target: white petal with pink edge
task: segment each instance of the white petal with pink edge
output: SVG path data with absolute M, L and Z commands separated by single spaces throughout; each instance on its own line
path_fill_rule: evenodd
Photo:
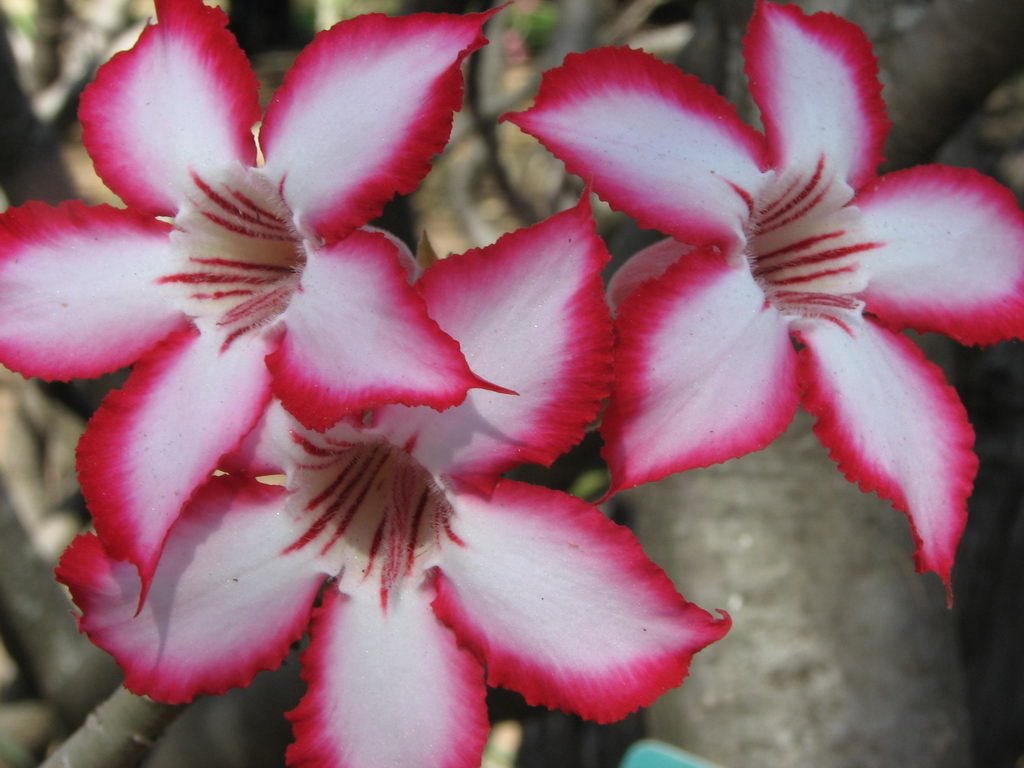
M 924 166 L 885 175 L 855 200 L 862 213 L 865 234 L 881 244 L 862 258 L 868 271 L 867 308 L 889 324 L 944 333 L 966 344 L 985 344 L 1012 337 L 1024 337 L 1024 219 L 1011 192 L 993 180 L 972 170 L 935 165 Z
M 488 729 L 481 664 L 457 644 L 454 636 L 431 612 L 429 603 L 433 590 L 425 586 L 393 593 L 386 612 L 382 610 L 377 591 L 369 588 L 344 597 L 332 588 L 325 592 L 323 605 L 314 618 L 311 644 L 301 659 L 308 691 L 296 709 L 288 713 L 297 739 L 288 749 L 287 762 L 293 768 L 475 768 L 479 766 Z
M 389 402 L 444 408 L 462 401 L 468 388 L 484 384 L 468 368 L 457 343 L 444 333 L 428 315 L 423 300 L 408 283 L 395 246 L 381 234 L 356 230 L 339 242 L 310 254 L 303 272 L 300 288 L 281 317 L 286 331 L 277 350 L 267 360 L 274 377 L 274 393 L 298 420 L 312 429 L 325 429 L 345 416 Z
M 716 618 L 679 596 L 668 577 L 646 557 L 632 533 L 606 519 L 596 508 L 566 494 L 511 481 L 501 481 L 490 498 L 466 494 L 452 497 L 454 532 L 465 545 L 445 547 L 437 581 L 436 612 L 486 664 L 488 683 L 520 691 L 529 703 L 562 709 L 599 722 L 613 721 L 646 704 L 683 681 L 694 653 L 723 636 L 730 626 L 727 618 Z
M 798 335 L 807 346 L 800 354 L 805 407 L 818 418 L 814 429 L 845 476 L 866 491 L 874 491 L 908 514 L 917 544 L 915 559 L 919 571 L 935 571 L 948 587 L 957 544 L 966 521 L 966 504 L 978 463 L 972 450 L 973 433 L 960 400 L 937 366 L 927 361 L 911 341 L 863 319 L 843 327 L 829 322 L 806 323 Z
M 174 259 L 168 237 L 169 225 L 107 206 L 91 207 L 70 201 L 55 208 L 35 203 L 8 210 L 0 217 L 0 300 L 5 312 L 0 328 L 0 359 L 7 366 L 28 376 L 58 379 L 93 377 L 128 365 L 186 321 L 158 280 Z
M 788 333 L 787 319 L 768 303 L 746 267 L 732 267 L 716 251 L 699 250 L 682 257 L 662 277 L 635 290 L 619 308 L 617 320 L 616 387 L 603 420 L 604 454 L 612 474 L 612 490 L 621 490 L 683 470 L 713 464 L 763 448 L 785 430 L 797 407 L 796 359 Z
M 112 654 L 124 670 L 126 686 L 135 693 L 170 703 L 185 702 L 200 694 L 221 694 L 231 687 L 246 686 L 257 672 L 277 667 L 308 625 L 313 602 L 325 577 L 304 551 L 283 553 L 298 533 L 282 510 L 284 489 L 218 476 L 200 490 L 171 531 L 143 607 L 136 616 L 141 584 L 134 566 L 108 556 L 95 535 L 80 536 L 65 553 L 57 569 L 57 579 L 68 586 L 81 613 L 80 627 L 95 643 Z
M 611 205 L 630 214 L 644 227 L 657 229 L 684 242 L 742 242 L 744 224 L 763 181 L 761 170 L 767 164 L 762 137 L 739 120 L 733 107 L 711 89 L 676 68 L 641 51 L 624 48 L 605 48 L 567 56 L 564 65 L 545 74 L 533 108 L 506 118 L 537 138 Z
M 124 387 L 110 394 L 90 421 L 78 447 L 78 469 L 81 486 L 99 532 L 112 556 L 137 564 L 145 585 L 154 572 L 166 534 L 196 487 L 207 480 L 222 455 L 234 449 L 259 418 L 270 397 L 270 380 L 263 360 L 269 348 L 261 336 L 240 336 L 225 350 L 215 334 L 200 334 L 192 328 L 174 334 L 137 364 Z
M 681 243 L 671 238 L 664 238 L 641 250 L 633 255 L 619 268 L 615 271 L 608 284 L 607 295 L 610 306 L 615 309 L 634 291 L 646 282 L 659 278 L 673 264 L 681 257 L 693 250 L 693 246 Z
M 494 481 L 501 472 L 524 462 L 548 464 L 583 437 L 585 427 L 596 417 L 610 385 L 612 332 L 599 272 L 609 258 L 585 202 L 530 228 L 507 235 L 492 246 L 445 259 L 428 269 L 418 285 L 431 315 L 443 329 L 457 339 L 474 373 L 514 391 L 515 395 L 475 389 L 460 406 L 438 413 L 420 409 L 418 413 L 399 407 L 382 408 L 378 415 L 378 426 L 387 432 L 405 430 L 400 445 L 414 435 L 413 455 L 434 474 L 454 475 L 465 481 Z M 416 428 L 407 422 L 416 418 Z
M 279 400 L 275 398 L 270 401 L 256 425 L 246 434 L 237 448 L 218 462 L 218 468 L 226 472 L 246 474 L 252 476 L 270 475 L 286 473 L 292 465 L 295 456 L 299 456 L 292 434 L 295 430 L 304 431 L 300 424 L 284 409 Z
M 322 33 L 300 54 L 268 108 L 260 136 L 266 159 L 265 173 L 280 182 L 282 194 L 304 236 L 333 240 L 370 221 L 395 194 L 411 192 L 427 173 L 431 158 L 441 150 L 449 137 L 454 112 L 462 106 L 462 78 L 459 65 L 465 56 L 486 42 L 480 31 L 489 14 L 450 15 L 418 13 L 399 18 L 370 14 L 343 22 Z
M 872 177 L 882 158 L 882 149 L 888 128 L 877 64 L 867 37 L 859 27 L 827 12 L 807 16 L 794 5 L 779 6 L 759 0 L 744 40 L 745 63 L 751 91 L 760 109 L 775 167 L 784 172 L 796 168 L 812 169 L 823 156 L 830 171 L 855 189 Z
M 147 27 L 132 50 L 118 54 L 100 69 L 95 80 L 83 93 L 79 114 L 83 127 L 83 140 L 102 180 L 129 205 L 154 215 L 173 215 L 192 186 L 190 171 L 203 173 L 235 161 L 254 166 L 256 158 L 252 128 L 260 117 L 257 80 L 233 36 L 224 27 L 228 20 L 223 11 L 196 0 L 156 0 L 157 24 Z

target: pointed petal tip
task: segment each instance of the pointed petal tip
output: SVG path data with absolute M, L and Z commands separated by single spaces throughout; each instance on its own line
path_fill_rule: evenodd
M 416 450 L 427 463 L 437 461 L 439 471 L 454 475 L 497 475 L 522 463 L 549 464 L 583 438 L 586 427 L 594 421 L 610 388 L 612 328 L 599 274 L 609 257 L 589 212 L 589 200 L 582 198 L 577 205 L 533 226 L 503 236 L 496 243 L 442 260 L 426 272 L 418 285 L 433 319 L 458 341 L 471 370 L 486 381 L 509 391 L 499 398 L 480 388 L 469 391 L 464 407 L 450 409 L 430 419 Z
M 796 4 L 777 4 L 759 0 L 743 40 L 745 68 L 754 98 L 759 107 L 775 164 L 790 165 L 825 152 L 855 190 L 870 180 L 883 159 L 884 143 L 891 124 L 886 112 L 877 58 L 865 32 L 856 24 L 832 12 L 806 13 Z M 801 88 L 804 73 L 811 73 L 810 86 Z
M 956 551 L 967 520 L 967 505 L 979 463 L 974 447 L 974 433 L 958 395 L 938 366 L 928 360 L 913 341 L 869 320 L 843 333 L 825 323 L 801 329 L 800 375 L 804 407 L 815 417 L 814 432 L 843 476 L 865 493 L 874 493 L 907 516 L 915 546 L 914 561 L 917 572 L 935 572 L 946 587 L 948 600 L 951 595 L 951 577 Z
M 645 228 L 656 229 L 688 242 L 735 242 L 740 236 L 747 207 L 730 183 L 744 189 L 756 189 L 768 164 L 768 152 L 762 136 L 740 120 L 734 107 L 706 84 L 645 52 L 627 47 L 607 47 L 567 55 L 562 65 L 545 73 L 533 105 L 525 111 L 504 115 L 504 119 L 533 136 L 566 165 L 567 170 L 592 184 L 599 197 L 632 216 Z M 674 143 L 670 138 L 687 133 L 692 141 Z
M 485 664 L 489 685 L 513 688 L 531 703 L 568 711 L 597 722 L 612 722 L 651 702 L 684 680 L 694 654 L 724 636 L 731 624 L 725 612 L 715 615 L 684 599 L 661 569 L 649 560 L 630 531 L 608 520 L 589 504 L 565 494 L 503 479 L 490 497 L 462 496 L 452 500 L 457 512 L 453 527 L 466 545 L 446 552 L 437 577 L 434 611 Z
M 257 78 L 233 34 L 226 27 L 228 18 L 222 9 L 194 0 L 161 0 L 157 4 L 157 23 L 146 26 L 132 49 L 119 52 L 99 68 L 94 80 L 83 91 L 79 112 L 83 142 L 99 175 L 110 188 L 132 207 L 149 214 L 173 216 L 192 188 L 188 173 L 193 169 L 205 169 L 234 161 L 254 166 L 257 154 L 251 127 L 260 119 Z
M 477 388 L 501 394 L 513 396 L 520 396 L 518 391 L 498 385 L 474 374 L 473 377 L 476 383 L 474 388 Z
M 172 334 L 138 362 L 122 388 L 110 392 L 90 420 L 76 450 L 76 464 L 80 486 L 105 547 L 113 558 L 135 565 L 145 592 L 154 574 L 169 533 L 183 509 L 216 468 L 220 457 L 235 450 L 258 420 L 269 399 L 269 383 L 262 360 L 264 347 L 259 339 L 234 345 L 230 354 L 219 353 L 219 340 L 202 334 L 192 325 Z
M 470 388 L 490 385 L 471 371 L 459 344 L 432 317 L 420 290 L 423 279 L 410 286 L 393 243 L 379 233 L 356 229 L 349 236 L 312 254 L 303 272 L 302 286 L 283 316 L 284 336 L 265 362 L 273 378 L 273 391 L 287 410 L 309 429 L 324 430 L 348 415 L 392 404 L 429 407 L 439 411 L 461 403 Z
M 156 282 L 172 257 L 168 239 L 170 225 L 125 209 L 69 201 L 53 206 L 33 201 L 0 213 L 0 301 L 5 311 L 0 329 L 0 362 L 24 376 L 35 376 L 48 381 L 95 377 L 129 365 L 172 332 L 189 322 Z M 130 266 L 125 262 L 125 253 L 133 254 Z
M 124 670 L 127 689 L 167 703 L 185 703 L 202 694 L 218 695 L 232 688 L 247 686 L 258 672 L 278 667 L 305 629 L 324 576 L 309 554 L 281 555 L 297 531 L 287 517 L 277 514 L 286 491 L 245 478 L 220 477 L 205 486 L 185 511 L 169 537 L 151 588 L 151 597 L 140 612 L 135 611 L 139 586 L 136 568 L 111 556 L 95 533 L 78 537 L 63 555 L 57 569 L 57 579 L 69 588 L 80 615 L 79 626 L 94 644 L 110 653 Z
M 731 630 L 733 621 L 730 614 L 724 609 L 716 608 L 713 613 L 708 613 L 711 618 L 711 622 L 708 626 L 710 639 L 708 644 L 721 639 Z
M 116 428 L 121 415 L 121 400 L 115 396 L 123 390 L 115 390 L 105 400 L 90 420 L 76 447 L 76 461 L 79 484 L 92 516 L 93 526 L 103 543 L 102 548 L 112 559 L 130 564 L 134 567 L 141 582 L 141 589 L 135 613 L 141 611 L 171 523 L 167 523 L 158 544 L 140 546 L 137 542 L 134 529 L 128 530 L 121 519 L 124 514 L 116 491 L 111 490 L 109 467 L 115 459 L 109 456 L 105 432 Z
M 934 573 L 938 578 L 944 591 L 946 600 L 946 607 L 951 610 L 954 606 L 954 593 L 952 579 L 952 571 L 955 564 L 955 544 L 953 553 L 945 553 L 933 554 L 928 552 L 926 543 L 920 535 L 911 513 L 890 499 L 885 499 L 892 503 L 895 509 L 906 515 L 910 521 L 910 529 L 915 549 L 913 556 L 915 571 L 920 574 Z M 871 492 L 871 489 L 865 487 L 858 481 L 857 486 L 864 492 Z M 885 498 L 882 494 L 876 492 L 879 497 Z
M 331 244 L 380 215 L 388 200 L 414 191 L 450 138 L 454 113 L 462 107 L 464 86 L 461 65 L 465 58 L 488 42 L 482 27 L 499 9 L 473 14 L 416 13 L 403 16 L 364 14 L 341 22 L 317 34 L 296 59 L 268 107 L 259 136 L 266 160 L 265 173 L 280 183 L 284 199 L 320 237 Z M 344 174 L 331 172 L 331 168 L 345 167 Z
M 973 169 L 939 165 L 923 165 L 882 175 L 860 193 L 853 203 L 861 210 L 865 230 L 883 246 L 867 255 L 866 264 L 870 277 L 865 296 L 867 310 L 892 327 L 942 333 L 965 345 L 986 345 L 1013 338 L 1024 338 L 1024 230 L 1024 217 L 1011 190 Z

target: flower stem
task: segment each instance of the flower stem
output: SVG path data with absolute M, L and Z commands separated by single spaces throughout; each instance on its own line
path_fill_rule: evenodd
M 137 696 L 120 687 L 91 713 L 81 727 L 54 753 L 39 768 L 129 768 L 136 765 L 146 752 L 151 748 L 167 726 L 184 710 L 185 705 L 172 705 L 156 702 L 146 697 Z

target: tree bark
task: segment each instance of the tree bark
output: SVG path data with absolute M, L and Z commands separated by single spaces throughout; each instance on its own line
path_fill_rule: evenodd
M 886 87 L 884 93 L 888 113 L 893 125 L 886 148 L 885 171 L 931 161 L 940 148 L 981 106 L 990 93 L 1010 75 L 1024 66 L 1024 3 L 1001 0 L 935 0 L 916 25 L 906 33 L 883 45 L 879 53 Z
M 132 768 L 143 758 L 166 728 L 183 710 L 184 706 L 163 704 L 132 694 L 123 688 L 119 688 L 87 718 L 86 722 L 52 755 L 42 764 L 41 768 Z
M 80 722 L 115 684 L 119 677 L 113 661 L 78 632 L 70 613 L 68 600 L 54 579 L 51 568 L 36 555 L 33 546 L 12 507 L 5 489 L 0 483 L 0 561 L 3 565 L 3 576 L 0 580 L 0 633 L 5 644 L 41 695 L 56 706 L 65 723 L 72 726 Z
M 862 493 L 839 474 L 810 430 L 810 418 L 802 413 L 788 432 L 764 451 L 708 469 L 691 471 L 623 494 L 622 502 L 635 509 L 636 528 L 649 553 L 670 573 L 689 600 L 730 611 L 735 625 L 724 640 L 695 657 L 689 681 L 651 707 L 648 718 L 650 733 L 731 768 L 857 768 L 868 765 L 907 768 L 963 768 L 969 765 L 961 679 L 952 623 L 938 580 L 913 572 L 911 535 L 905 519 L 880 499 Z

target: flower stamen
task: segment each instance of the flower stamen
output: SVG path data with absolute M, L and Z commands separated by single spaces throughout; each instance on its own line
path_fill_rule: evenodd
M 866 278 L 857 255 L 878 247 L 881 243 L 865 240 L 860 232 L 858 210 L 848 205 L 852 193 L 827 170 L 824 156 L 820 156 L 810 175 L 778 178 L 759 196 L 767 203 L 748 206 L 754 212 L 747 226 L 747 259 L 753 276 L 764 292 L 767 302 L 789 317 L 835 320 L 862 311 L 863 303 L 856 295 L 865 288 Z
M 321 488 L 295 512 L 311 520 L 304 533 L 286 549 L 291 553 L 322 539 L 318 555 L 350 563 L 354 559 L 361 564 L 361 580 L 377 577 L 383 607 L 387 607 L 388 595 L 406 577 L 414 573 L 418 554 L 446 539 L 462 547 L 462 542 L 451 527 L 452 508 L 441 489 L 427 471 L 403 451 L 386 443 L 333 445 L 327 441 L 293 434 L 293 441 L 310 457 L 322 460 L 314 464 L 300 464 L 295 486 Z
M 158 279 L 161 284 L 189 286 L 193 289 L 181 295 L 185 311 L 198 320 L 219 329 L 225 335 L 221 348 L 226 349 L 239 337 L 262 328 L 272 322 L 286 309 L 297 286 L 307 256 L 303 242 L 290 225 L 290 214 L 274 188 L 254 169 L 230 169 L 215 183 L 191 173 L 196 190 L 174 221 L 176 228 L 171 240 L 182 255 L 179 270 Z

